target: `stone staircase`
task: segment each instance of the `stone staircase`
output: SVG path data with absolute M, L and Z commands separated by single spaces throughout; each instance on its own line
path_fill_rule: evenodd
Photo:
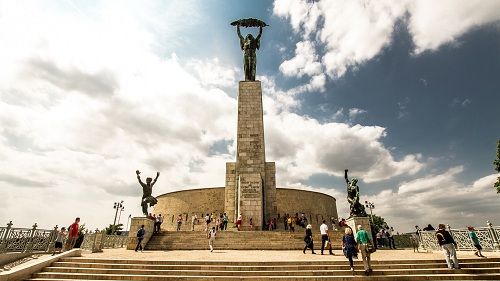
M 367 280 L 402 281 L 437 280 L 500 280 L 500 258 L 478 259 L 460 259 L 462 270 L 449 270 L 443 260 L 395 260 L 373 261 L 373 274 L 368 277 L 363 276 L 362 261 L 355 261 L 355 272 L 350 271 L 346 260 L 318 261 L 283 261 L 249 262 L 227 261 L 170 261 L 135 259 L 125 260 L 96 258 L 64 258 L 32 276 L 30 280 L 34 281 L 65 280 L 211 280 L 304 280 L 354 280 L 363 281 Z
M 269 231 L 231 231 L 218 231 L 215 243 L 215 248 L 219 250 L 294 250 L 303 249 L 305 244 L 303 240 L 305 234 L 303 231 L 299 232 Z M 199 250 L 208 249 L 208 241 L 206 232 L 202 231 L 181 231 L 177 232 L 164 231 L 153 236 L 146 246 L 146 250 Z M 342 232 L 338 231 L 331 231 L 330 233 L 333 249 L 341 249 Z M 321 236 L 317 233 L 314 237 L 315 250 L 321 248 Z

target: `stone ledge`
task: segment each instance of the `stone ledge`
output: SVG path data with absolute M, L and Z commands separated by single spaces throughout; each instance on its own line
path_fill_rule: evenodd
M 54 256 L 50 256 L 47 258 L 41 259 L 35 263 L 31 264 L 27 264 L 21 265 L 7 272 L 0 272 L 0 281 L 10 281 L 23 280 L 30 277 L 33 274 L 40 271 L 44 268 L 61 259 L 67 257 L 81 257 L 82 249 L 73 249 Z

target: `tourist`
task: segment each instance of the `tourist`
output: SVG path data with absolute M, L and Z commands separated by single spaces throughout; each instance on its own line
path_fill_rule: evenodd
M 158 228 L 157 232 L 160 232 L 161 230 L 161 226 L 164 220 L 164 218 L 160 213 L 158 217 L 159 218 L 158 223 Z
M 239 214 L 236 222 L 237 229 L 239 232 L 241 227 L 242 221 L 242 216 L 243 215 Z
M 376 235 L 376 239 L 377 245 L 378 247 L 382 247 L 383 246 L 382 243 L 382 232 L 380 231 L 378 231 Z
M 210 217 L 211 216 L 207 213 L 205 217 L 206 227 L 205 226 L 205 231 L 208 231 L 209 225 L 211 221 Z
M 275 218 L 273 218 L 272 222 L 273 230 L 276 230 L 277 228 L 277 219 Z
M 288 214 L 286 214 L 283 216 L 284 228 L 286 232 L 288 229 Z
M 384 228 L 382 228 L 380 232 L 381 232 L 381 241 L 382 247 L 387 247 L 388 243 L 387 245 L 388 240 L 387 238 L 387 234 Z
M 356 234 L 356 241 L 358 245 L 358 249 L 362 256 L 364 266 L 365 274 L 365 275 L 369 275 L 372 272 L 370 256 L 369 243 L 371 242 L 370 237 L 366 230 L 364 230 L 362 225 L 358 225 L 358 230 Z
M 253 223 L 253 218 L 250 218 L 249 222 L 250 226 L 250 228 L 252 231 L 254 226 Z
M 469 236 L 473 242 L 475 248 L 477 249 L 474 254 L 479 257 L 486 257 L 481 254 L 482 249 L 479 239 L 476 234 L 475 231 L 475 230 L 472 226 L 468 226 L 469 234 Z
M 412 245 L 414 253 L 415 252 L 419 252 L 419 237 L 417 233 L 411 233 L 410 241 Z
M 332 226 L 332 230 L 337 230 L 337 222 L 335 218 L 333 217 L 331 217 L 330 221 Z
M 181 230 L 182 220 L 182 216 L 180 213 L 177 218 L 177 229 L 175 230 L 179 231 Z
M 69 250 L 73 249 L 79 236 L 79 225 L 80 219 L 81 218 L 77 217 L 74 222 L 75 223 L 71 224 L 68 230 L 69 233 L 67 245 L 67 249 Z
M 58 251 L 58 254 L 62 252 L 63 245 L 63 241 L 67 234 L 66 232 L 66 228 L 64 227 L 62 227 L 60 231 L 57 232 L 57 234 L 55 242 L 54 250 L 52 255 L 56 255 L 56 251 Z
M 289 216 L 287 221 L 288 223 L 288 227 L 290 232 L 294 232 L 294 226 L 295 222 L 293 217 L 291 216 Z
M 324 249 L 327 246 L 329 246 L 329 254 L 332 255 L 333 255 L 331 244 L 332 243 L 329 243 L 330 240 L 328 234 L 328 227 L 326 224 L 326 220 L 323 220 L 321 225 L 320 228 L 320 232 L 322 240 L 321 249 L 321 255 L 323 255 Z M 331 245 L 328 245 L 329 244 Z
M 215 221 L 216 229 L 216 231 L 219 231 L 219 227 L 221 222 L 219 218 L 217 217 Z
M 197 225 L 198 219 L 196 214 L 193 214 L 191 219 L 192 231 L 194 231 L 195 225 L 196 223 Z
M 349 260 L 350 270 L 354 272 L 353 261 L 353 257 L 357 258 L 357 244 L 355 239 L 353 235 L 352 229 L 350 227 L 346 227 L 345 229 L 345 233 L 342 239 L 342 248 L 344 256 Z
M 436 235 L 438 242 L 442 249 L 445 256 L 446 262 L 449 269 L 461 269 L 456 255 L 456 243 L 453 238 L 448 231 L 445 230 L 445 224 L 439 224 L 438 229 Z
M 142 225 L 141 224 L 141 228 L 138 230 L 137 235 L 138 243 L 135 249 L 135 253 L 136 252 L 140 249 L 142 253 L 143 249 L 143 248 L 141 244 L 144 238 L 146 232 L 144 227 L 146 226 Z
M 394 249 L 396 249 L 395 245 L 394 236 L 394 231 L 393 227 L 387 227 L 386 230 L 388 242 L 389 248 Z
M 216 234 L 217 232 L 215 227 L 212 227 L 211 231 L 208 233 L 208 237 L 209 241 L 210 252 L 213 252 L 215 237 L 216 239 Z
M 223 228 L 223 223 L 224 225 L 223 220 L 223 215 L 224 214 L 220 213 L 219 218 L 219 228 L 222 232 Z
M 305 246 L 303 250 L 304 255 L 306 253 L 306 249 L 309 248 L 312 250 L 312 254 L 316 254 L 314 251 L 313 237 L 312 232 L 312 227 L 310 224 L 306 226 L 305 236 L 304 238 Z
M 223 229 L 226 230 L 227 230 L 228 218 L 227 214 L 225 212 L 223 215 Z

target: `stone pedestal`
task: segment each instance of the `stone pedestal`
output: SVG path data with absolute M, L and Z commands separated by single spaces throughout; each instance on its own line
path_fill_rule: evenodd
M 152 235 L 154 231 L 154 221 L 146 217 L 134 217 L 132 218 L 131 219 L 130 228 L 127 245 L 127 250 L 135 250 L 136 247 L 138 242 L 137 237 L 137 233 L 138 231 L 141 227 L 143 224 L 145 227 L 145 235 L 144 239 L 142 242 L 143 249 L 152 236 Z
M 260 81 L 243 81 L 239 82 L 238 105 L 237 142 L 236 162 L 226 163 L 225 211 L 228 215 L 230 222 L 235 222 L 240 213 L 243 219 L 242 229 L 250 228 L 250 218 L 252 218 L 253 225 L 255 230 L 260 230 L 269 219 L 276 217 L 277 213 L 276 196 L 275 163 L 265 161 L 264 127 L 263 118 L 262 92 Z
M 367 231 L 370 236 L 370 239 L 372 236 L 370 222 L 370 218 L 368 217 L 352 217 L 346 220 L 347 225 L 353 230 L 354 237 L 355 236 L 357 231 L 358 231 L 358 225 L 360 225 Z

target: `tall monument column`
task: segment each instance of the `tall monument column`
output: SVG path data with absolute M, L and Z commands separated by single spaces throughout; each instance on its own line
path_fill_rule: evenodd
M 263 117 L 262 94 L 261 85 L 260 81 L 243 81 L 239 82 L 238 105 L 237 146 L 236 163 L 227 163 L 226 170 L 225 211 L 234 222 L 240 213 L 243 218 L 243 229 L 249 228 L 249 219 L 252 218 L 255 229 L 261 229 L 269 219 L 276 217 L 277 210 L 276 201 L 275 162 L 265 162 L 265 150 Z

